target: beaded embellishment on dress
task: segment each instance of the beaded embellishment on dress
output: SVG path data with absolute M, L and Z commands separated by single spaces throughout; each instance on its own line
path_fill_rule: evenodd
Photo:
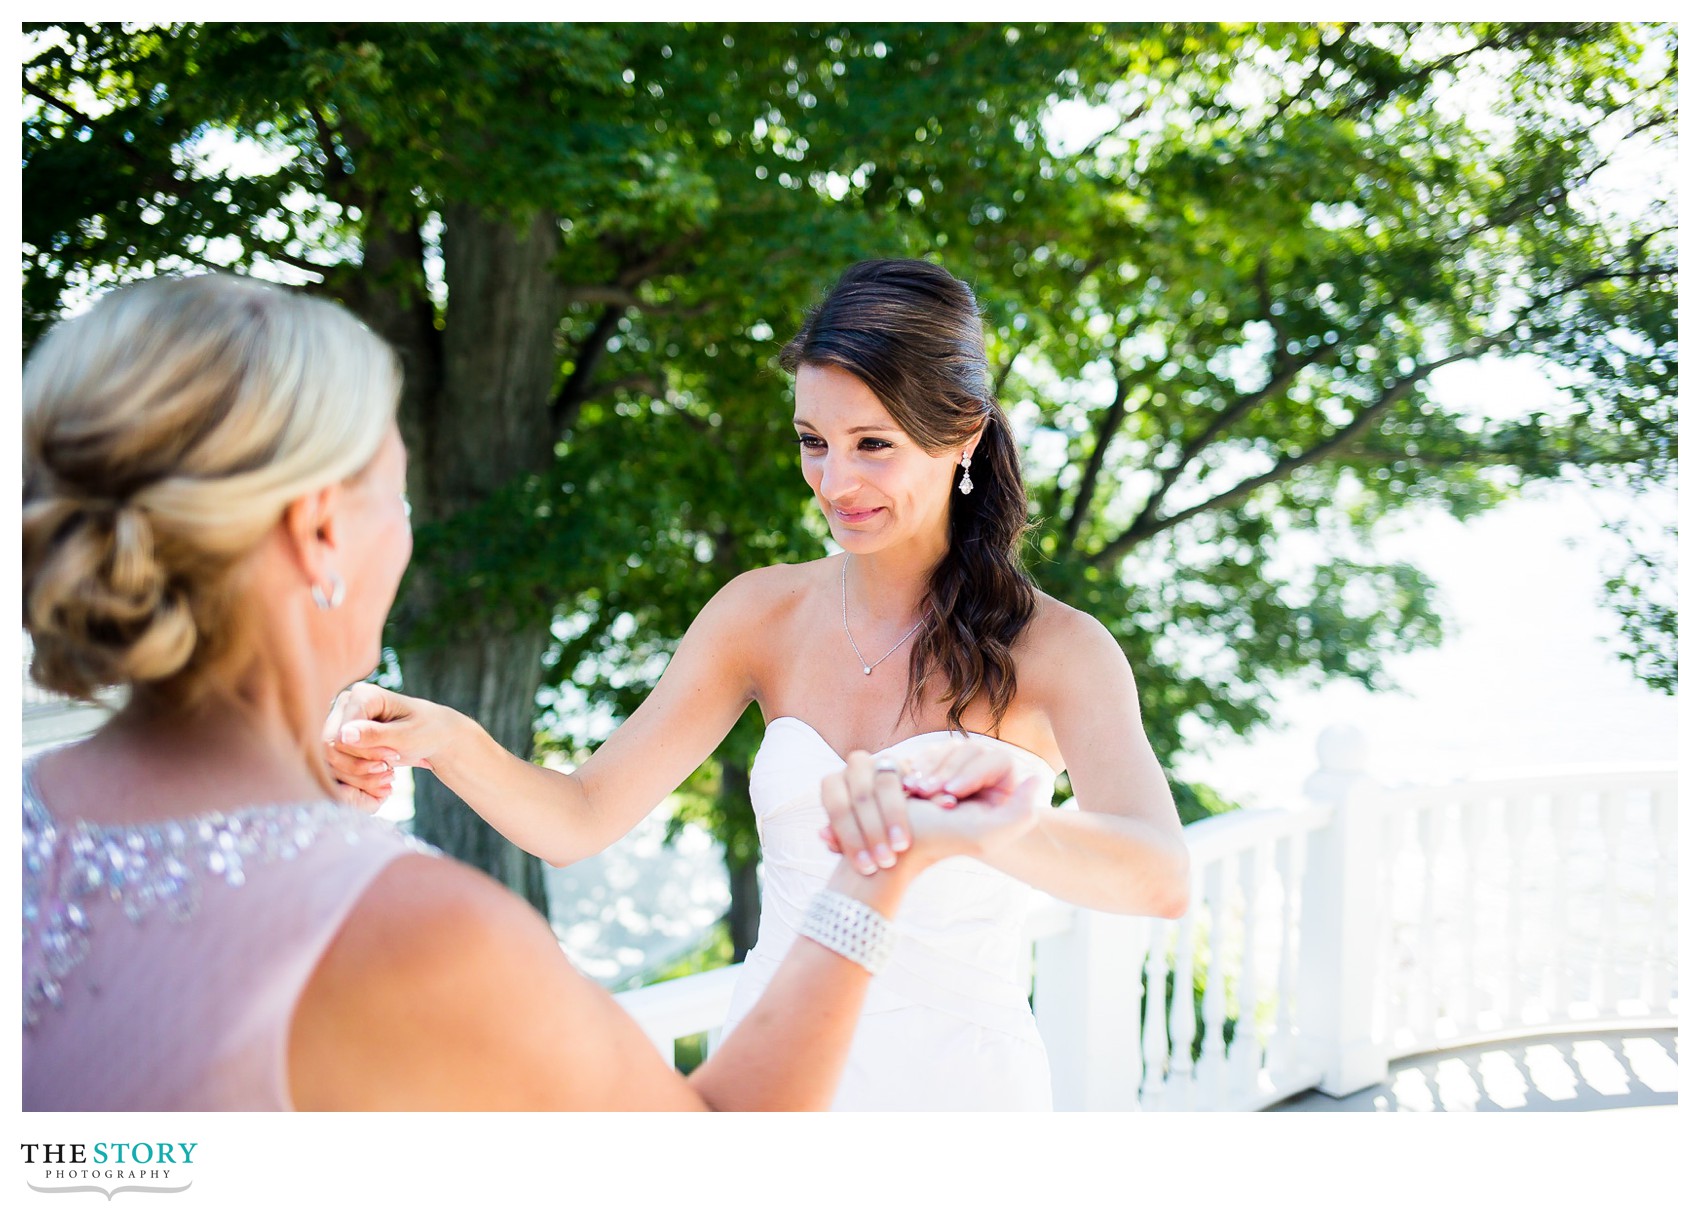
M 253 867 L 294 858 L 334 829 L 352 844 L 371 831 L 394 831 L 394 826 L 331 801 L 246 808 L 142 826 L 102 826 L 84 822 L 63 828 L 42 805 L 26 767 L 23 779 L 23 934 L 25 969 L 23 1019 L 25 1028 L 35 1025 L 47 1008 L 61 1004 L 64 980 L 88 954 L 91 908 L 102 900 L 116 903 L 131 923 L 139 923 L 156 909 L 184 922 L 197 912 L 202 884 L 210 879 L 240 888 Z M 403 834 L 409 848 L 433 855 L 437 849 Z M 31 963 L 31 937 L 39 950 Z

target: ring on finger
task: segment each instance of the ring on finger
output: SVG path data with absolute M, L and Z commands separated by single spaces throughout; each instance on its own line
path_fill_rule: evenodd
M 898 763 L 894 760 L 889 758 L 882 758 L 875 761 L 874 766 L 874 774 L 887 773 L 899 774 L 900 770 Z

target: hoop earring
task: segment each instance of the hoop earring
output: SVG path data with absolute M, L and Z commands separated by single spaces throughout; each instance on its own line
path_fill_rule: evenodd
M 971 494 L 973 487 L 969 469 L 972 457 L 966 452 L 962 455 L 961 464 L 963 471 L 962 476 L 957 487 L 963 495 Z
M 330 574 L 331 588 L 328 595 L 319 585 L 315 584 L 310 588 L 314 604 L 322 611 L 327 611 L 340 606 L 344 601 L 346 594 L 346 586 L 341 576 L 333 572 Z

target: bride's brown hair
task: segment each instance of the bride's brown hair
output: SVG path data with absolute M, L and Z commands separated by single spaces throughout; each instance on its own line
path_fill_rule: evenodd
M 848 268 L 781 353 L 781 365 L 792 374 L 802 365 L 833 366 L 849 372 L 872 390 L 906 434 L 930 454 L 961 446 L 981 432 L 972 462 L 972 494 L 950 493 L 949 548 L 929 577 L 917 639 L 911 651 L 906 711 L 917 715 L 926 681 L 936 673 L 944 679 L 949 728 L 965 731 L 963 712 L 984 693 L 995 733 L 1015 694 L 1017 674 L 1011 648 L 1036 611 L 1036 590 L 1019 561 L 1019 543 L 1029 524 L 1018 455 L 1009 422 L 993 397 L 979 307 L 971 288 L 940 267 L 921 260 L 870 260 Z

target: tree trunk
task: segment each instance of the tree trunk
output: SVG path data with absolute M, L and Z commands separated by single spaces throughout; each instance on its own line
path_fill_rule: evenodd
M 742 962 L 756 941 L 760 916 L 760 894 L 757 873 L 760 856 L 758 846 L 739 846 L 728 843 L 725 851 L 731 898 L 730 905 L 724 919 L 728 926 L 733 952 L 733 963 Z M 749 790 L 749 770 L 747 762 L 723 759 L 721 765 L 721 818 L 722 822 L 747 821 L 753 813 Z
M 546 643 L 547 630 L 517 634 L 474 633 L 457 638 L 454 644 L 407 655 L 405 668 L 408 690 L 455 707 L 480 723 L 509 752 L 528 759 L 532 751 L 536 694 L 542 678 L 541 654 Z M 415 831 L 421 838 L 500 880 L 547 916 L 549 907 L 540 861 L 507 841 L 433 776 L 421 770 L 415 780 Z
M 448 298 L 441 332 L 440 384 L 430 396 L 404 395 L 403 431 L 419 435 L 428 448 L 416 454 L 409 477 L 416 522 L 441 521 L 478 506 L 518 479 L 545 471 L 552 463 L 554 438 L 549 407 L 558 361 L 554 335 L 561 313 L 562 289 L 552 270 L 560 239 L 555 217 L 541 214 L 523 226 L 460 206 L 444 207 L 443 259 Z M 517 757 L 531 758 L 535 712 L 552 604 L 541 587 L 535 599 L 519 602 L 490 617 L 470 618 L 454 634 L 424 637 L 401 654 L 406 691 L 463 711 Z M 419 836 L 496 877 L 547 915 L 541 863 L 491 830 L 431 775 L 421 773 L 415 797 L 415 827 Z M 411 582 L 404 614 L 424 614 L 475 553 L 435 552 Z

